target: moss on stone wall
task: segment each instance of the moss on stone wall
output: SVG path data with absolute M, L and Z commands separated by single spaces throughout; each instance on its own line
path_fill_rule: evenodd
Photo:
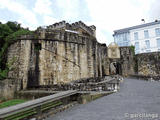
M 130 48 L 130 49 L 134 56 L 135 54 L 135 46 L 131 45 Z
M 8 65 L 7 61 L 6 63 L 7 52 L 8 48 L 10 45 L 11 44 L 14 42 L 16 42 L 17 38 L 18 37 L 22 35 L 33 34 L 33 32 L 25 29 L 21 29 L 11 34 L 4 38 L 5 40 L 5 42 L 2 47 L 0 51 L 0 79 L 6 79 L 7 77 L 7 75 L 10 69 L 11 65 Z M 14 57 L 13 58 L 14 60 Z

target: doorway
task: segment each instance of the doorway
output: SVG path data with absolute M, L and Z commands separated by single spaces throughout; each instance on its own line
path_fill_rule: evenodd
M 110 74 L 111 75 L 116 75 L 117 74 L 122 75 L 122 71 L 121 64 L 118 62 L 111 62 L 110 65 L 110 70 L 109 68 Z

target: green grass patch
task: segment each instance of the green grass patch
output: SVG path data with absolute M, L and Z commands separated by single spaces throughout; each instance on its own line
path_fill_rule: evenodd
M 11 99 L 13 100 L 8 100 L 8 101 L 0 103 L 0 109 L 3 108 L 11 106 L 22 103 L 26 102 L 28 100 L 18 99 Z
M 14 114 L 4 118 L 4 120 L 18 120 L 22 119 L 27 118 L 30 116 L 35 115 L 33 114 L 37 114 L 38 109 L 41 109 L 41 113 L 42 112 L 49 109 L 62 105 L 62 102 L 61 101 L 57 101 L 55 102 L 51 102 L 43 105 L 39 108 L 35 108 L 37 107 L 29 109 L 25 109 L 21 112 L 18 112 Z
M 21 112 L 19 112 L 4 118 L 4 120 L 19 120 L 27 117 L 37 113 L 35 109 L 27 109 Z

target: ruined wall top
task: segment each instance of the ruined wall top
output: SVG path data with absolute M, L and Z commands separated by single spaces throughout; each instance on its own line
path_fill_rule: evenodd
M 47 26 L 48 29 L 52 29 L 53 30 L 65 28 L 66 24 L 66 22 L 64 21 L 60 21 L 62 22 L 52 24 L 52 25 Z
M 68 30 L 70 30 L 70 32 L 76 32 L 80 34 L 84 34 L 85 31 L 85 34 L 89 34 L 91 36 L 96 37 L 95 31 L 96 33 L 96 27 L 94 25 L 90 26 L 88 26 L 81 21 L 70 24 L 65 22 L 67 21 L 62 21 L 58 23 L 57 23 L 47 26 L 47 29 L 52 30 L 59 30 L 63 29 L 67 31 Z M 80 30 L 81 29 L 83 30 Z
M 24 35 L 17 37 L 17 40 L 38 40 L 55 41 L 64 41 L 71 42 L 84 44 L 85 42 L 89 40 L 97 42 L 96 36 L 95 35 L 96 27 L 94 25 L 90 26 L 85 25 L 82 21 L 81 23 L 81 21 L 70 24 L 65 22 L 66 21 L 61 21 L 63 22 L 56 23 L 52 25 L 48 26 L 41 26 L 36 29 L 38 30 L 35 30 L 33 35 Z

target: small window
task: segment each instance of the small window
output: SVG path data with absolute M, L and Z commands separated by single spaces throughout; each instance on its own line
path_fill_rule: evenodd
M 144 38 L 149 38 L 149 34 L 148 30 L 145 30 L 144 33 Z
M 126 41 L 124 42 L 128 41 L 127 37 L 127 33 L 124 33 L 123 36 L 123 41 Z
M 42 49 L 41 44 L 42 43 L 35 43 L 34 46 L 34 50 L 37 51 L 41 50 Z
M 157 37 L 160 36 L 160 28 L 156 28 L 155 31 Z
M 135 50 L 139 50 L 139 42 L 135 42 Z
M 148 40 L 145 41 L 146 49 L 149 49 L 150 47 L 150 41 Z
M 128 42 L 124 42 L 123 45 L 124 46 L 128 46 Z
M 158 38 L 157 41 L 157 47 L 160 48 L 160 38 Z
M 151 52 L 151 50 L 146 50 L 146 52 Z
M 138 40 L 138 32 L 135 32 L 134 35 L 134 40 Z

